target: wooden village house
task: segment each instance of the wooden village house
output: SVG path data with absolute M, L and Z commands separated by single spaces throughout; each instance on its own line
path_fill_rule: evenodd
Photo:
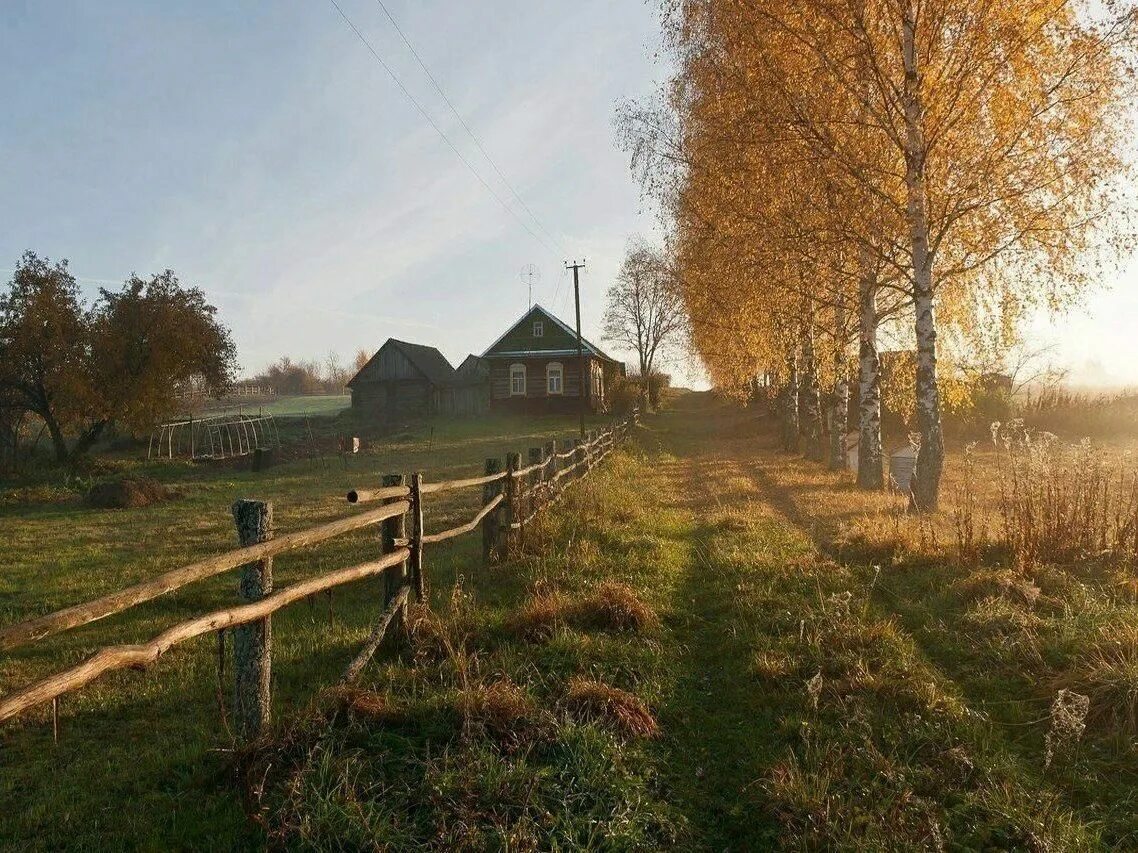
M 437 348 L 390 338 L 347 384 L 351 392 L 353 409 L 372 420 L 390 423 L 421 417 L 478 415 L 489 409 L 537 412 L 577 412 L 582 391 L 589 411 L 602 412 L 609 410 L 608 391 L 614 379 L 624 374 L 624 365 L 582 338 L 582 358 L 586 382 L 581 383 L 576 331 L 540 306 L 533 306 L 480 356 L 469 355 L 456 371 Z
M 489 364 L 491 408 L 538 412 L 577 411 L 582 391 L 589 409 L 594 412 L 608 411 L 608 391 L 615 378 L 624 374 L 624 365 L 606 354 L 589 341 L 582 339 L 585 383 L 581 382 L 576 333 L 572 328 L 539 305 L 534 305 L 482 354 L 481 359 Z

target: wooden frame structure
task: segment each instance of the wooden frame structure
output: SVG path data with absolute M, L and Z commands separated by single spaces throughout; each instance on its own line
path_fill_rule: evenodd
M 280 439 L 275 420 L 271 414 L 253 414 L 236 413 L 197 418 L 190 417 L 162 424 L 151 436 L 146 459 L 186 457 L 193 459 L 222 459 L 249 455 L 259 448 L 280 447 Z

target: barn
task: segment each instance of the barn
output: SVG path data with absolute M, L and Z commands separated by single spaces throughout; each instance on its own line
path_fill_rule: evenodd
M 456 371 L 437 348 L 390 338 L 347 385 L 351 392 L 353 410 L 372 420 L 388 423 L 427 416 L 470 416 L 484 413 L 489 408 L 489 364 L 475 355 L 469 355 Z
M 490 408 L 536 412 L 578 411 L 580 395 L 584 394 L 587 406 L 593 412 L 608 411 L 608 391 L 615 378 L 624 374 L 624 365 L 606 354 L 595 345 L 583 338 L 581 344 L 582 358 L 578 360 L 577 333 L 567 324 L 539 305 L 534 305 L 483 353 L 480 359 L 489 366 Z M 582 365 L 585 382 L 581 383 Z
M 347 384 L 351 394 L 353 410 L 370 418 L 388 422 L 437 414 L 440 395 L 450 388 L 457 372 L 437 348 L 390 338 Z

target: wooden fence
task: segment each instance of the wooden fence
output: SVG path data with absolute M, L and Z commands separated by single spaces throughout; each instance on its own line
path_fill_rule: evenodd
M 192 583 L 240 568 L 239 603 L 176 624 L 146 643 L 105 647 L 81 663 L 0 698 L 0 722 L 51 701 L 54 720 L 59 696 L 78 690 L 108 672 L 128 668 L 145 668 L 177 644 L 217 631 L 221 649 L 226 629 L 233 629 L 234 716 L 239 736 L 252 739 L 267 726 L 271 704 L 271 613 L 311 595 L 369 577 L 385 576 L 385 605 L 367 641 L 345 671 L 342 681 L 353 682 L 379 647 L 387 631 L 404 616 L 411 596 L 425 603 L 428 583 L 424 553 L 426 547 L 481 530 L 484 562 L 491 565 L 510 558 L 525 529 L 537 514 L 560 498 L 569 484 L 583 477 L 615 448 L 639 420 L 636 409 L 626 420 L 559 449 L 555 441 L 530 450 L 524 467 L 519 453 L 508 453 L 505 460 L 487 459 L 482 477 L 427 483 L 422 473 L 386 475 L 378 489 L 349 491 L 347 499 L 350 504 L 380 503 L 379 508 L 279 537 L 272 536 L 272 504 L 250 499 L 232 505 L 241 548 L 173 570 L 94 600 L 0 629 L 0 650 L 8 651 L 124 611 Z M 377 524 L 381 526 L 379 559 L 340 569 L 274 591 L 272 583 L 272 557 Z M 482 506 L 469 522 L 431 534 L 425 531 L 424 498 L 431 494 L 482 486 Z

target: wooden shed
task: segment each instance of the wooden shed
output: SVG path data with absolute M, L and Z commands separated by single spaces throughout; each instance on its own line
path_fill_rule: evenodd
M 388 340 L 348 383 L 351 393 L 353 410 L 375 419 L 386 422 L 432 415 L 438 412 L 441 393 L 450 388 L 456 376 L 455 370 L 439 350 L 433 347 L 392 339 Z
M 449 384 L 436 392 L 437 405 L 436 409 L 439 414 L 450 416 L 466 416 L 483 414 L 488 410 L 490 402 L 490 364 L 472 353 L 460 365 Z

